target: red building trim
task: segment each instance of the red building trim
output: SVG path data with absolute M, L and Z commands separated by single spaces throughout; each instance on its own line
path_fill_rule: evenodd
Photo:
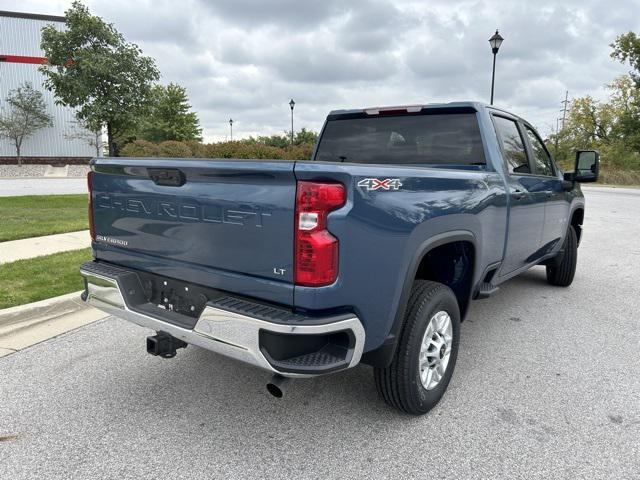
M 47 62 L 47 58 L 43 57 L 22 56 L 16 55 L 0 55 L 0 62 L 20 63 L 29 64 L 43 64 Z

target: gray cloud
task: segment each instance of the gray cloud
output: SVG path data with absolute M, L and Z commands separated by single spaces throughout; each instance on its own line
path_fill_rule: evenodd
M 371 2 L 363 8 L 356 11 L 352 10 L 347 16 L 346 21 L 340 26 L 336 28 L 336 43 L 346 50 L 364 53 L 374 53 L 394 48 L 407 32 L 419 25 L 419 21 L 409 12 L 403 12 L 395 4 L 385 0 Z
M 441 101 L 468 100 L 488 101 L 492 59 L 487 39 L 497 27 L 506 39 L 497 57 L 496 103 L 531 120 L 546 133 L 556 120 L 565 89 L 574 97 L 590 94 L 601 99 L 605 93 L 604 85 L 629 69 L 609 58 L 610 44 L 618 34 L 631 30 L 640 31 L 640 6 L 637 0 L 618 0 L 614 3 L 595 0 L 532 1 L 446 0 L 355 0 L 347 2 L 343 0 L 188 0 L 181 2 L 162 0 L 133 2 L 122 0 L 87 0 L 91 10 L 113 24 L 148 54 L 155 58 L 166 82 L 174 81 L 185 86 L 208 139 L 221 139 L 228 133 L 228 117 L 234 117 L 234 135 L 243 136 L 281 132 L 289 127 L 289 98 L 296 99 L 296 125 L 318 129 L 330 109 Z M 61 15 L 71 0 L 23 0 L 20 10 Z M 14 0 L 0 0 L 0 9 L 16 9 Z
M 104 19 L 116 24 L 116 28 L 132 41 L 150 43 L 188 46 L 196 42 L 198 30 L 198 17 L 193 15 L 193 9 L 198 6 L 196 0 L 183 0 L 179 3 L 169 0 L 163 0 L 136 2 L 128 0 L 109 0 L 100 3 L 99 8 Z
M 316 25 L 337 15 L 346 13 L 349 9 L 346 2 L 339 0 L 305 1 L 297 0 L 203 0 L 212 13 L 238 25 L 242 25 L 252 29 L 260 28 L 265 25 L 274 25 L 287 30 L 294 30 L 306 28 Z

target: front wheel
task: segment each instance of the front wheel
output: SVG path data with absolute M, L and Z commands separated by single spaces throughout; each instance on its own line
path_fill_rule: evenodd
M 451 289 L 443 284 L 430 281 L 417 280 L 413 285 L 407 308 L 404 324 L 392 363 L 387 367 L 374 369 L 376 388 L 387 404 L 403 412 L 415 415 L 425 414 L 437 404 L 444 394 L 452 375 L 455 365 L 459 346 L 460 316 L 457 300 Z
M 575 275 L 577 260 L 577 237 L 576 232 L 573 226 L 569 226 L 561 260 L 557 263 L 546 266 L 546 275 L 548 283 L 553 285 L 565 287 L 571 285 Z

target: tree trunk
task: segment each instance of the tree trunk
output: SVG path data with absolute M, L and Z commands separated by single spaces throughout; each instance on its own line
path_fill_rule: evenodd
M 115 157 L 116 155 L 115 143 L 113 137 L 112 126 L 110 122 L 107 125 L 108 148 L 110 158 L 111 157 Z
M 20 145 L 16 144 L 17 160 L 19 166 L 23 165 L 22 164 L 21 155 L 21 149 Z

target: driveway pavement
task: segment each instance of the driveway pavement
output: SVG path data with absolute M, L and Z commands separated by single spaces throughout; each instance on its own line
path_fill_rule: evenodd
M 640 191 L 620 192 L 607 189 L 587 190 L 587 211 L 576 279 L 567 289 L 548 286 L 539 267 L 506 284 L 494 298 L 475 302 L 462 328 L 460 357 L 449 390 L 440 404 L 428 415 L 417 418 L 397 414 L 377 398 L 370 368 L 363 366 L 330 376 L 293 382 L 285 398 L 276 401 L 264 390 L 267 374 L 191 346 L 169 361 L 151 357 L 144 352 L 146 330 L 112 317 L 0 359 L 0 441 L 0 479 L 112 478 L 226 478 L 399 478 L 640 479 L 640 326 L 638 322 L 640 267 Z
M 16 179 L 6 178 L 0 178 L 0 197 L 5 196 L 36 195 L 65 194 L 78 194 L 87 193 L 87 180 L 84 178 L 20 178 Z

